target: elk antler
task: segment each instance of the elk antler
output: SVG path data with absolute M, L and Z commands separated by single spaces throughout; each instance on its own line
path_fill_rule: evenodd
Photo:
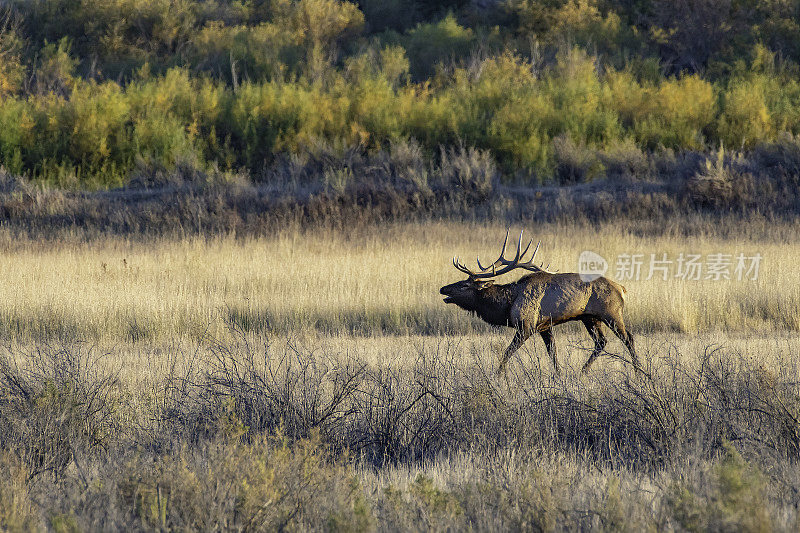
M 453 259 L 453 264 L 455 268 L 473 278 L 489 278 L 498 276 L 518 268 L 536 272 L 554 273 L 547 270 L 540 265 L 535 265 L 533 261 L 541 243 L 539 241 L 531 257 L 527 262 L 519 263 L 528 251 L 532 243 L 532 239 L 523 251 L 521 247 L 522 237 L 524 230 L 521 231 L 516 252 L 514 259 L 510 260 L 506 259 L 505 255 L 509 233 L 509 229 L 507 231 L 500 256 L 496 261 L 487 267 L 483 267 L 480 262 L 479 258 L 476 258 L 480 271 L 474 272 L 463 266 L 455 256 Z

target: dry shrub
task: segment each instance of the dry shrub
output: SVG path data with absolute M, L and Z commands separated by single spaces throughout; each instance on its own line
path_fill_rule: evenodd
M 441 358 L 428 358 L 422 353 L 410 370 L 384 367 L 371 371 L 356 399 L 357 412 L 352 429 L 353 447 L 374 464 L 393 464 L 434 457 L 448 450 L 456 449 L 466 442 L 472 425 L 463 420 L 459 408 L 458 388 L 463 384 L 462 377 L 453 362 L 452 353 L 445 350 Z
M 373 518 L 360 486 L 348 467 L 328 460 L 327 453 L 316 436 L 309 439 L 291 442 L 284 438 L 258 438 L 246 444 L 229 439 L 219 439 L 193 447 L 185 447 L 176 453 L 157 457 L 155 461 L 136 459 L 124 466 L 119 474 L 119 492 L 122 507 L 127 514 L 127 524 L 140 524 L 144 529 L 213 530 L 239 529 L 250 531 L 299 530 L 330 530 L 365 531 L 370 529 Z
M 268 169 L 257 176 L 207 169 L 190 160 L 179 161 L 173 168 L 141 159 L 129 187 L 111 191 L 79 192 L 38 186 L 10 173 L 0 173 L 0 219 L 10 231 L 36 238 L 60 238 L 64 233 L 90 237 L 101 235 L 120 235 L 141 237 L 198 234 L 260 235 L 290 226 L 350 228 L 384 222 L 427 219 L 532 221 L 553 222 L 649 222 L 656 218 L 686 219 L 685 213 L 714 217 L 736 215 L 794 219 L 798 213 L 800 182 L 797 141 L 792 137 L 761 145 L 748 154 L 662 151 L 645 155 L 629 141 L 613 143 L 601 150 L 577 144 L 565 135 L 555 139 L 555 177 L 562 187 L 504 186 L 490 152 L 470 147 L 441 148 L 434 159 L 414 140 L 393 142 L 384 150 L 368 154 L 362 147 L 322 141 L 309 142 L 304 151 L 280 158 Z
M 644 179 L 651 178 L 654 174 L 654 166 L 651 161 L 650 157 L 639 148 L 633 139 L 627 138 L 620 141 L 613 141 L 603 150 L 598 154 L 603 167 L 608 177 L 634 177 L 638 179 Z
M 712 457 L 719 442 L 734 441 L 754 454 L 772 453 L 787 457 L 800 452 L 800 434 L 796 429 L 800 405 L 790 382 L 730 353 L 710 348 L 690 361 L 673 350 L 647 354 L 647 377 L 600 370 L 586 381 L 554 380 L 536 365 L 516 365 L 506 384 L 491 377 L 492 369 L 483 364 L 463 365 L 456 344 L 441 343 L 434 354 L 422 349 L 413 365 L 397 368 L 389 366 L 370 367 L 360 361 L 337 354 L 320 353 L 291 343 L 281 346 L 258 346 L 244 338 L 236 344 L 213 344 L 202 361 L 192 363 L 184 374 L 169 371 L 149 404 L 152 411 L 137 414 L 140 428 L 130 427 L 130 438 L 116 430 L 118 412 L 114 378 L 96 370 L 90 357 L 77 349 L 35 353 L 26 366 L 16 366 L 6 359 L 2 367 L 3 402 L 0 406 L 4 448 L 14 451 L 31 468 L 31 477 L 48 471 L 58 477 L 72 464 L 81 472 L 81 457 L 101 453 L 125 437 L 158 452 L 231 435 L 247 441 L 278 432 L 295 441 L 317 435 L 337 453 L 348 449 L 373 465 L 408 463 L 477 448 L 489 450 L 543 446 L 635 468 L 661 468 L 690 452 Z
M 481 530 L 491 530 L 508 529 L 518 531 L 526 530 L 535 531 L 553 531 L 566 518 L 560 509 L 570 501 L 569 487 L 563 479 L 549 478 L 533 466 L 510 479 L 479 480 L 458 488 L 457 494 L 469 523 L 474 524 Z
M 302 190 L 331 193 L 341 201 L 372 197 L 375 201 L 396 196 L 395 202 L 402 201 L 424 207 L 426 202 L 439 198 L 460 199 L 468 203 L 480 202 L 487 199 L 492 190 L 493 181 L 499 173 L 489 152 L 470 147 L 441 148 L 438 164 L 433 164 L 425 155 L 420 145 L 414 140 L 406 141 L 402 140 L 390 143 L 388 151 L 379 151 L 373 154 L 365 154 L 359 147 L 334 145 L 323 141 L 316 141 L 307 152 L 280 163 L 266 175 L 269 182 L 294 184 L 298 193 Z
M 402 140 L 390 143 L 388 149 L 366 154 L 360 147 L 316 141 L 304 152 L 283 158 L 265 173 L 265 186 L 282 195 L 277 203 L 273 200 L 267 215 L 310 222 L 352 225 L 356 221 L 381 221 L 423 216 L 439 216 L 462 213 L 466 208 L 484 203 L 491 197 L 494 181 L 498 174 L 496 166 L 488 151 L 462 147 L 441 150 L 438 161 L 427 158 L 418 142 Z
M 461 397 L 455 387 L 465 385 L 454 363 L 455 351 L 446 349 L 442 358 L 431 358 L 422 353 L 412 369 L 383 367 L 370 368 L 362 362 L 339 355 L 320 354 L 291 342 L 281 346 L 253 345 L 243 337 L 235 344 L 215 343 L 208 352 L 204 371 L 181 377 L 174 376 L 165 384 L 164 403 L 161 409 L 162 425 L 156 440 L 166 438 L 195 440 L 226 433 L 241 423 L 245 439 L 278 431 L 289 438 L 302 440 L 316 431 L 336 450 L 349 449 L 377 464 L 434 456 L 439 452 L 466 440 L 472 424 L 459 426 L 463 419 L 453 414 Z
M 686 182 L 686 193 L 691 200 L 699 205 L 718 209 L 741 208 L 749 206 L 755 201 L 754 190 L 755 186 L 753 176 L 736 168 L 737 159 L 741 160 L 741 156 L 733 155 L 733 161 L 726 157 L 724 149 L 720 148 L 714 161 L 706 159 L 704 169 L 697 173 Z
M 38 508 L 31 498 L 29 492 L 30 469 L 18 457 L 11 452 L 0 450 L 0 470 L 3 474 L 0 478 L 0 530 L 12 532 L 34 531 L 41 528 L 41 519 Z
M 452 191 L 450 195 L 456 197 L 463 195 L 463 200 L 468 204 L 478 203 L 487 199 L 492 192 L 493 182 L 498 175 L 496 166 L 489 152 L 470 147 L 459 146 L 448 150 L 441 148 L 441 185 L 445 191 Z
M 0 426 L 3 448 L 19 455 L 30 469 L 31 478 L 47 472 L 58 478 L 71 465 L 81 468 L 75 462 L 78 456 L 95 449 L 107 447 L 115 435 L 117 410 L 116 377 L 100 369 L 97 356 L 90 351 L 81 349 L 54 348 L 43 346 L 26 353 L 6 353 L 0 360 Z
M 458 498 L 455 494 L 437 487 L 431 479 L 419 474 L 412 484 L 406 489 L 389 486 L 384 489 L 379 500 L 378 512 L 382 527 L 391 531 L 443 531 L 455 528 L 465 528 L 467 524 L 464 519 L 464 511 Z
M 763 372 L 737 356 L 709 348 L 690 365 L 675 351 L 648 354 L 647 377 L 611 372 L 594 375 L 589 381 L 553 380 L 536 366 L 522 365 L 513 371 L 507 387 L 491 377 L 492 370 L 483 365 L 466 366 L 458 362 L 458 348 L 448 343 L 438 346 L 435 356 L 421 350 L 415 364 L 401 368 L 386 366 L 373 368 L 345 357 L 317 353 L 293 345 L 256 347 L 243 343 L 211 349 L 207 370 L 172 386 L 170 406 L 164 412 L 162 435 L 174 434 L 178 440 L 196 441 L 226 433 L 241 423 L 246 439 L 280 430 L 290 438 L 306 438 L 315 431 L 335 450 L 350 450 L 374 465 L 407 463 L 480 447 L 486 450 L 543 446 L 635 468 L 661 468 L 689 452 L 713 456 L 716 444 L 729 439 L 770 453 L 791 454 L 800 449 L 800 434 L 792 428 L 800 417 L 800 405 L 788 383 L 764 377 Z
M 783 133 L 775 141 L 762 143 L 756 146 L 753 154 L 755 159 L 759 165 L 767 169 L 774 170 L 781 170 L 796 177 L 800 174 L 800 136 L 796 136 L 789 133 Z
M 177 159 L 170 168 L 153 158 L 138 157 L 133 171 L 125 189 L 132 190 L 165 190 L 173 191 L 183 189 L 209 190 L 215 188 L 223 187 L 231 191 L 239 189 L 252 187 L 249 176 L 244 173 L 222 172 L 214 165 L 207 169 L 202 168 L 201 164 L 195 160 L 185 158 Z
M 4 167 L 0 165 L 0 192 L 4 194 L 16 194 L 28 192 L 29 193 L 36 189 L 31 183 L 20 176 L 12 174 Z
M 174 438 L 194 440 L 201 437 L 241 431 L 248 437 L 280 432 L 288 438 L 297 439 L 307 438 L 317 430 L 331 443 L 338 442 L 347 431 L 343 426 L 351 411 L 352 396 L 364 380 L 366 365 L 357 361 L 315 354 L 288 342 L 281 351 L 268 344 L 254 345 L 242 335 L 235 344 L 213 343 L 205 359 L 205 371 L 190 371 L 184 375 L 171 375 L 165 382 L 160 416 L 164 425 L 158 438 L 165 438 L 167 428 L 172 429 Z
M 457 344 L 446 342 L 421 353 L 411 367 L 365 366 L 342 356 L 295 347 L 257 347 L 243 339 L 237 344 L 211 346 L 202 365 L 190 362 L 184 374 L 167 371 L 157 402 L 136 402 L 140 424 L 152 424 L 149 433 L 133 427 L 132 418 L 113 439 L 105 434 L 109 384 L 104 374 L 87 371 L 89 358 L 65 350 L 31 358 L 27 366 L 4 365 L 0 462 L 10 474 L 0 485 L 0 518 L 8 528 L 34 526 L 46 516 L 52 529 L 340 529 L 362 531 L 377 526 L 388 530 L 469 528 L 504 529 L 617 529 L 629 526 L 758 531 L 771 526 L 774 493 L 754 463 L 788 472 L 800 449 L 800 404 L 793 375 L 780 365 L 769 370 L 733 353 L 710 348 L 692 358 L 670 349 L 644 350 L 646 376 L 603 366 L 583 380 L 552 377 L 532 360 L 513 368 L 507 381 L 492 379 L 489 365 L 464 363 Z M 453 457 L 468 457 L 479 476 L 447 484 L 424 473 L 408 484 L 387 482 L 375 493 L 357 483 L 353 464 L 369 472 L 439 463 Z M 641 474 L 668 481 L 658 492 L 628 496 Z M 573 488 L 581 468 L 600 476 Z M 542 463 L 559 473 L 558 460 L 574 472 L 553 478 Z M 706 476 L 693 465 L 711 465 Z M 32 397 L 40 408 L 26 404 L 26 393 Z M 50 399 L 58 391 L 59 409 Z M 654 517 L 651 505 L 664 512 Z M 737 452 L 723 442 L 736 442 Z M 44 468 L 58 475 L 41 475 Z
M 414 139 L 407 141 L 400 141 L 392 143 L 388 154 L 382 152 L 376 156 L 376 160 L 380 161 L 386 174 L 397 180 L 408 181 L 412 185 L 422 189 L 429 187 L 429 177 L 430 173 L 422 147 Z
M 604 175 L 605 168 L 596 151 L 584 145 L 576 144 L 566 133 L 553 138 L 553 146 L 556 164 L 555 173 L 555 179 L 559 184 L 566 185 L 590 181 Z
M 775 520 L 768 510 L 768 498 L 766 490 L 766 481 L 762 473 L 744 460 L 739 452 L 728 443 L 724 443 L 721 459 L 708 473 L 708 481 L 700 486 L 690 486 L 685 482 L 675 482 L 667 494 L 666 501 L 673 523 L 687 531 L 724 531 L 767 532 L 776 530 Z

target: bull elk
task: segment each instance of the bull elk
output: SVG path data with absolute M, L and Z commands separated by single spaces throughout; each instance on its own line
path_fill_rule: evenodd
M 556 373 L 560 373 L 552 326 L 570 321 L 581 320 L 596 345 L 582 369 L 585 373 L 603 350 L 607 341 L 600 326 L 602 322 L 622 340 L 630 354 L 634 367 L 641 371 L 635 351 L 633 337 L 626 329 L 622 315 L 626 289 L 621 285 L 602 276 L 586 282 L 576 273 L 554 273 L 533 262 L 539 247 L 538 243 L 529 261 L 522 261 L 531 246 L 532 239 L 523 252 L 521 231 L 514 259 L 505 259 L 508 238 L 507 231 L 500 258 L 485 268 L 477 258 L 478 271 L 469 270 L 454 256 L 453 263 L 456 269 L 468 275 L 467 279 L 441 287 L 440 293 L 445 296 L 444 301 L 476 314 L 491 325 L 512 327 L 517 331 L 501 359 L 497 374 L 501 374 L 510 357 L 535 333 L 540 334 L 552 359 Z M 495 284 L 492 279 L 515 269 L 523 269 L 531 272 L 512 284 Z

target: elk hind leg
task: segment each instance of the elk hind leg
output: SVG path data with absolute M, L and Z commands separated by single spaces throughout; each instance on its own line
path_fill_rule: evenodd
M 505 366 L 510 358 L 522 345 L 530 337 L 530 333 L 525 328 L 521 327 L 516 329 L 516 333 L 501 359 L 500 363 L 496 372 L 497 377 L 505 370 Z
M 548 329 L 541 331 L 540 334 L 546 346 L 548 353 L 552 359 L 555 373 L 560 375 L 560 369 L 559 364 L 557 358 L 557 350 L 552 330 L 548 328 Z
M 586 318 L 581 320 L 595 343 L 594 348 L 589 358 L 583 366 L 581 373 L 586 373 L 589 369 L 595 360 L 602 352 L 607 342 L 607 341 L 600 327 L 601 321 L 595 318 Z
M 638 370 L 642 371 L 636 353 L 632 334 L 626 330 L 622 317 L 606 317 L 602 319 L 606 324 L 625 345 L 631 356 L 634 367 Z

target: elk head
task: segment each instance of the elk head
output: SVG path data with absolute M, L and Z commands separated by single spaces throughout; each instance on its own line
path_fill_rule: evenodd
M 539 242 L 534 250 L 530 260 L 521 262 L 532 244 L 532 239 L 523 251 L 521 247 L 523 232 L 521 231 L 515 256 L 512 260 L 505 257 L 509 234 L 508 229 L 500 255 L 495 262 L 485 267 L 481 264 L 480 259 L 476 258 L 479 270 L 473 271 L 464 266 L 455 256 L 452 263 L 456 269 L 468 275 L 468 279 L 444 286 L 440 290 L 440 294 L 445 295 L 444 303 L 453 303 L 464 309 L 472 310 L 476 308 L 482 292 L 494 285 L 493 278 L 518 268 L 536 272 L 551 273 L 541 266 L 533 263 L 534 259 L 539 248 Z
M 470 277 L 467 279 L 444 286 L 440 290 L 440 294 L 445 295 L 444 302 L 450 304 L 455 304 L 465 309 L 473 309 L 477 303 L 480 292 L 495 284 L 492 280 L 481 280 Z

